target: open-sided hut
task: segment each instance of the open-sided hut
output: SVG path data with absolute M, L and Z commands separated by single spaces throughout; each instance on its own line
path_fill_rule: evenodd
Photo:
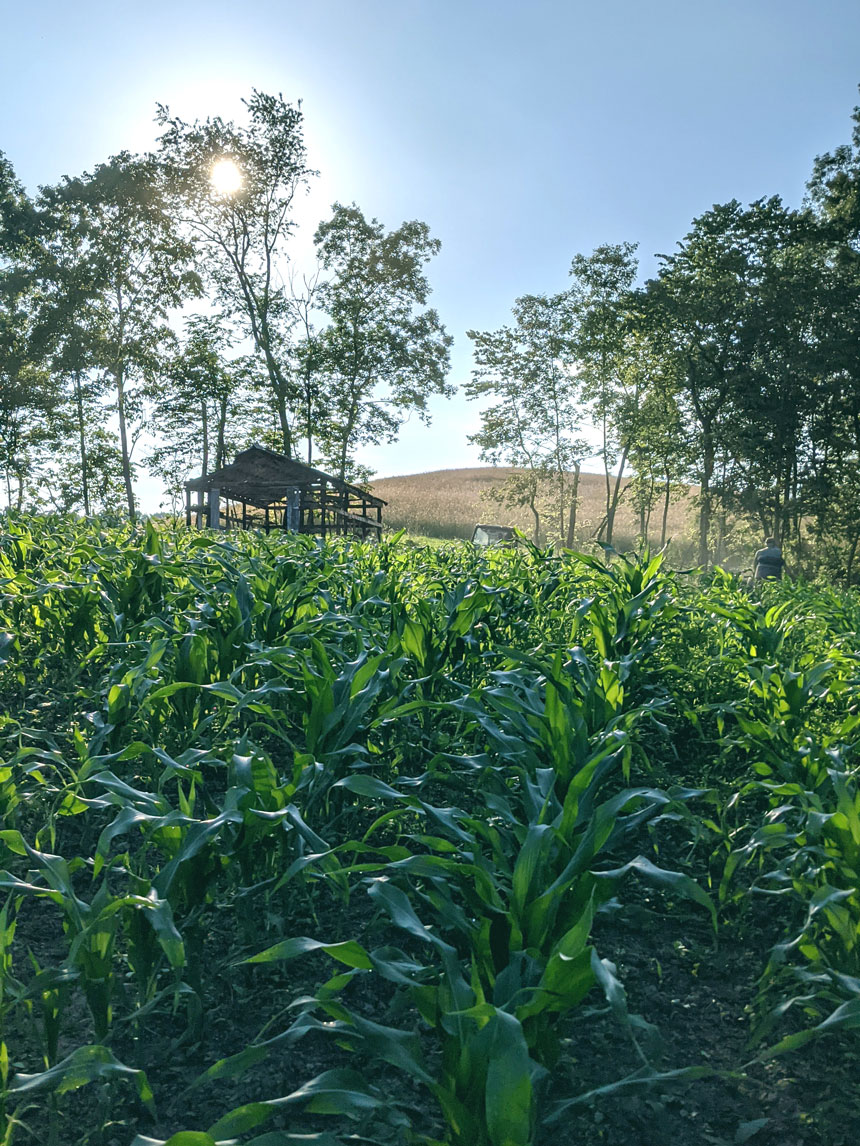
M 186 522 L 189 527 L 232 528 L 284 529 L 322 535 L 349 535 L 379 539 L 382 529 L 382 507 L 388 503 L 362 489 L 272 450 L 255 444 L 235 456 L 234 462 L 186 483 Z

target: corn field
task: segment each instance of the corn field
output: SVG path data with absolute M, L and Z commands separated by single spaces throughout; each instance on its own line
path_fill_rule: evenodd
M 462 544 L 427 550 L 399 536 L 375 546 L 288 536 L 99 528 L 79 521 L 8 516 L 0 527 L 0 1142 L 56 1146 L 517 1145 L 586 1142 L 658 1141 L 851 1142 L 845 1093 L 836 1113 L 800 1101 L 786 1114 L 773 1073 L 854 1061 L 860 1013 L 860 800 L 857 757 L 860 597 L 821 586 L 772 583 L 751 588 L 719 570 L 707 577 L 671 572 L 661 554 L 594 556 L 529 547 L 478 552 Z M 707 1010 L 735 956 L 746 974 L 728 1050 Z M 636 1002 L 647 974 L 659 1009 L 672 1003 L 696 1033 L 682 1046 Z M 693 1003 L 671 999 L 673 966 L 687 968 Z M 723 1103 L 700 1139 L 694 1121 L 719 1092 Z M 697 986 L 716 967 L 711 997 Z

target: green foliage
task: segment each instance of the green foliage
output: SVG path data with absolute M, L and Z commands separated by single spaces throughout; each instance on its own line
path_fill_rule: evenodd
M 571 342 L 571 318 L 567 294 L 552 296 L 526 296 L 517 300 L 514 307 L 515 325 L 495 332 L 467 332 L 475 347 L 475 369 L 465 389 L 469 399 L 492 398 L 495 402 L 481 412 L 482 430 L 469 439 L 480 447 L 483 460 L 519 467 L 520 471 L 509 476 L 494 498 L 506 506 L 528 506 L 534 517 L 534 542 L 539 543 L 543 533 L 572 545 L 576 521 L 578 482 L 569 480 L 571 469 L 578 476 L 580 463 L 590 450 L 580 435 L 579 389 L 574 379 L 576 363 Z M 545 507 L 551 511 L 550 528 L 541 530 Z
M 309 538 L 102 528 L 71 519 L 8 518 L 0 540 L 0 797 L 3 801 L 0 952 L 0 1061 L 10 1143 L 33 1105 L 57 1129 L 69 1115 L 69 1093 L 86 1085 L 93 1136 L 120 1108 L 120 1086 L 132 1080 L 142 1105 L 125 1118 L 138 1143 L 147 1143 L 147 1109 L 172 1089 L 146 1042 L 161 1036 L 175 1060 L 204 1055 L 190 1093 L 229 1084 L 221 1115 L 181 1129 L 167 1142 L 299 1141 L 308 1120 L 323 1114 L 371 1141 L 525 1146 L 591 1092 L 564 1074 L 571 1023 L 588 1023 L 600 998 L 628 1037 L 639 1068 L 599 1092 L 620 1095 L 704 1076 L 697 1064 L 662 1064 L 650 1024 L 630 1011 L 616 965 L 600 955 L 595 922 L 624 910 L 628 889 L 646 887 L 650 902 L 687 906 L 730 931 L 761 896 L 779 896 L 789 909 L 761 977 L 757 1037 L 780 1052 L 854 1023 L 860 968 L 860 801 L 856 783 L 857 599 L 851 594 L 771 583 L 758 601 L 726 573 L 697 584 L 666 569 L 664 555 L 593 557 L 526 546 L 512 550 L 319 543 Z M 260 1095 L 263 1073 L 303 1039 L 325 1048 L 315 1078 Z M 220 1010 L 233 995 L 257 1020 L 227 1052 L 207 1050 Z M 799 999 L 811 1022 L 802 1032 L 780 1027 Z M 392 1102 L 382 1074 L 394 1071 L 404 1080 Z M 56 939 L 30 943 L 33 917 Z M 710 897 L 703 853 L 721 902 Z
M 319 225 L 314 240 L 321 266 L 331 276 L 320 284 L 316 304 L 327 319 L 315 345 L 314 358 L 325 417 L 316 434 L 325 459 L 339 477 L 356 477 L 353 455 L 358 444 L 393 441 L 402 422 L 413 412 L 428 422 L 427 401 L 434 394 L 450 396 L 454 389 L 445 383 L 452 341 L 434 309 L 426 307 L 430 289 L 423 267 L 441 248 L 425 223 L 413 220 L 388 233 L 376 219 L 367 220 L 357 205 L 334 204 L 332 217 Z

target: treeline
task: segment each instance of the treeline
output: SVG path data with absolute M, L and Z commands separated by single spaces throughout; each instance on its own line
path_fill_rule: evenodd
M 408 222 L 390 232 L 355 206 L 337 205 L 315 233 L 317 268 L 311 276 L 299 274 L 289 252 L 295 203 L 315 173 L 307 167 L 302 112 L 279 98 L 257 92 L 246 102 L 247 122 L 241 126 L 216 118 L 187 124 L 159 106 L 160 139 L 152 155 L 120 153 L 90 172 L 28 195 L 0 152 L 0 476 L 7 505 L 84 512 L 118 510 L 135 517 L 134 470 L 141 461 L 176 496 L 187 478 L 222 464 L 236 449 L 254 439 L 352 478 L 363 477 L 354 457 L 360 444 L 392 440 L 406 416 L 425 417 L 428 396 L 452 392 L 446 381 L 451 340 L 428 301 L 425 265 L 440 249 L 424 222 Z
M 413 220 L 390 232 L 355 206 L 337 205 L 315 233 L 316 270 L 302 276 L 290 254 L 295 202 L 315 174 L 307 167 L 301 109 L 255 91 L 243 125 L 216 119 L 186 123 L 159 107 L 160 139 L 151 155 L 118 154 L 87 174 L 27 194 L 0 154 L 0 476 L 7 505 L 91 512 L 115 508 L 134 516 L 134 466 L 143 463 L 176 495 L 187 477 L 218 465 L 253 439 L 356 480 L 366 476 L 355 460 L 359 445 L 392 441 L 406 416 L 427 417 L 428 397 L 453 392 L 447 381 L 451 340 L 428 301 L 427 265 L 440 248 L 425 224 Z M 860 110 L 855 110 L 852 142 L 816 160 L 802 208 L 790 209 L 778 197 L 717 205 L 697 219 L 652 280 L 640 286 L 634 244 L 605 245 L 572 260 L 570 286 L 558 294 L 520 297 L 509 325 L 491 332 L 470 331 L 476 363 L 466 393 L 483 401 L 482 428 L 473 438 L 487 461 L 519 467 L 502 497 L 532 510 L 535 537 L 571 543 L 577 530 L 578 474 L 596 447 L 605 470 L 605 508 L 596 536 L 611 545 L 620 498 L 632 500 L 643 540 L 664 543 L 671 500 L 698 486 L 696 549 L 700 563 L 720 561 L 754 537 L 777 536 L 794 571 L 826 570 L 851 582 L 860 559 Z
M 816 160 L 802 209 L 790 209 L 776 196 L 743 207 L 738 201 L 716 206 L 695 220 L 673 255 L 660 255 L 658 275 L 639 287 L 634 245 L 606 245 L 572 260 L 569 288 L 555 295 L 529 295 L 516 300 L 511 324 L 492 332 L 470 331 L 476 364 L 467 392 L 488 402 L 476 441 L 485 460 L 521 467 L 502 495 L 507 502 L 531 507 L 536 535 L 574 541 L 579 467 L 594 451 L 595 430 L 605 471 L 605 512 L 596 537 L 611 544 L 620 496 L 633 498 L 641 537 L 653 543 L 665 542 L 669 501 L 697 485 L 697 554 L 700 564 L 722 560 L 750 539 L 773 535 L 784 545 L 793 572 L 823 571 L 855 581 L 860 525 L 860 109 L 855 109 L 852 142 Z

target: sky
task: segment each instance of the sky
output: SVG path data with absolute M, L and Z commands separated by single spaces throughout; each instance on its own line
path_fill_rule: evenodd
M 860 4 L 855 0 L 532 0 L 244 0 L 159 0 L 123 5 L 102 0 L 0 0 L 0 147 L 29 191 L 90 169 L 121 149 L 145 151 L 156 141 L 155 106 L 161 102 L 185 120 L 212 115 L 239 120 L 252 88 L 302 101 L 310 165 L 321 172 L 300 209 L 296 259 L 308 258 L 313 231 L 335 200 L 355 203 L 392 229 L 406 219 L 422 219 L 443 245 L 428 269 L 433 303 L 455 340 L 450 381 L 462 385 L 472 368 L 468 330 L 503 326 L 518 295 L 564 290 L 572 257 L 606 242 L 638 242 L 643 280 L 656 272 L 656 253 L 671 251 L 698 214 L 735 197 L 745 203 L 774 193 L 799 206 L 814 158 L 848 140 L 860 81 Z M 460 396 L 432 402 L 432 426 L 411 419 L 396 444 L 365 450 L 360 459 L 383 476 L 481 464 L 466 436 L 479 428 L 478 410 Z M 148 482 L 143 502 L 157 496 Z

